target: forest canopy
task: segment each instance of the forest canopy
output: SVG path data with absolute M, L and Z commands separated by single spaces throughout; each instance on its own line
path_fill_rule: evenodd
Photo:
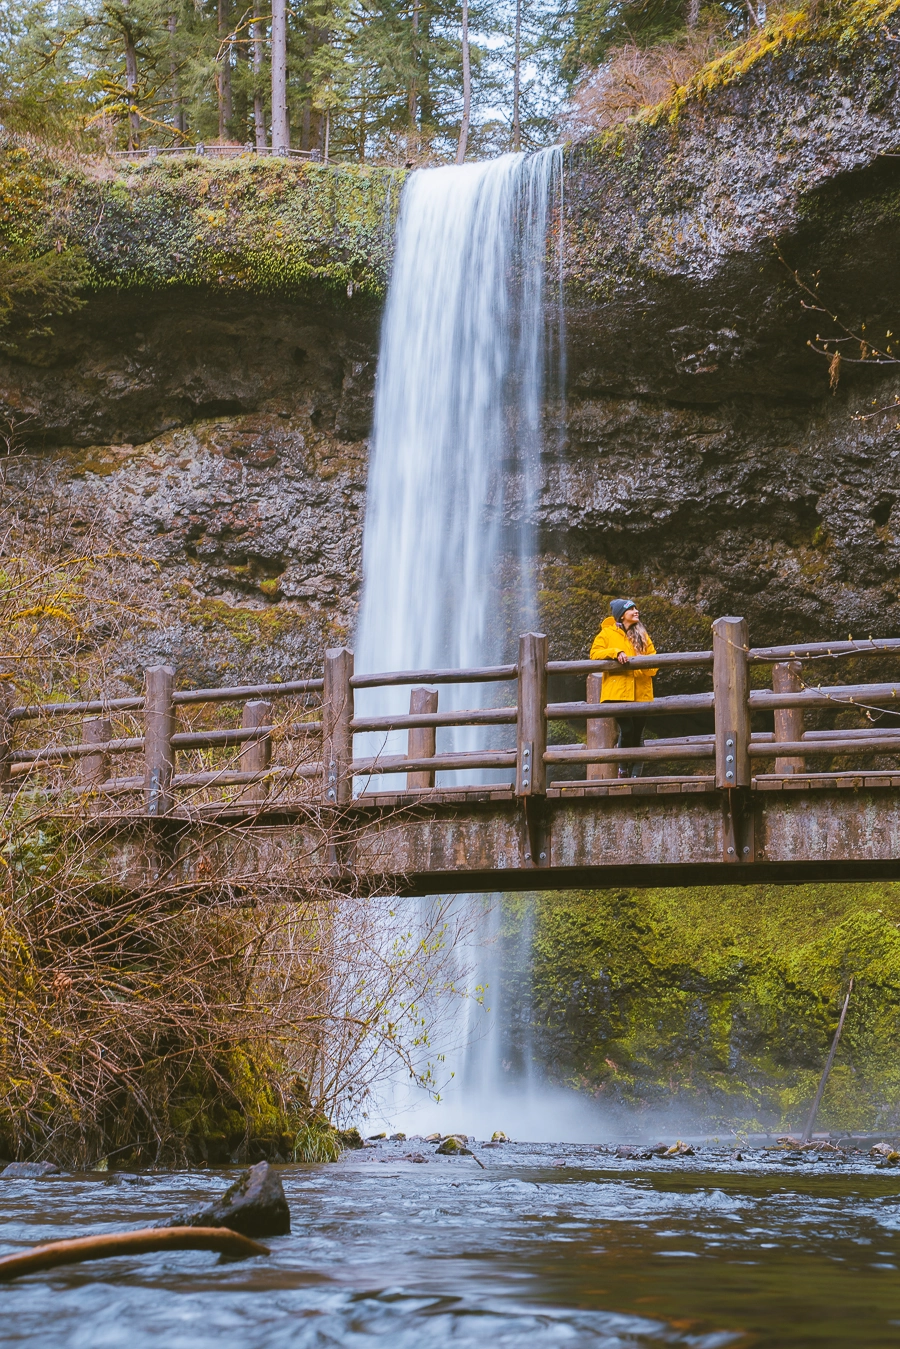
M 457 156 L 467 107 L 471 106 L 467 150 L 470 158 L 548 144 L 559 136 L 560 115 L 577 87 L 623 43 L 645 48 L 711 25 L 729 42 L 741 38 L 760 18 L 748 1 L 722 0 L 700 12 L 697 0 L 335 0 L 120 0 L 31 0 L 15 5 L 0 5 L 0 119 L 9 131 L 88 152 L 204 145 L 245 146 L 256 151 L 293 149 L 320 158 L 402 164 L 446 160 Z

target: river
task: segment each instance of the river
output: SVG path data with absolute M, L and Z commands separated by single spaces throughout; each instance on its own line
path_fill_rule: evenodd
M 225 1265 L 209 1253 L 181 1252 L 70 1267 L 3 1286 L 0 1342 L 82 1349 L 205 1349 L 327 1349 L 423 1349 L 510 1346 L 618 1349 L 641 1346 L 897 1346 L 900 1335 L 900 1171 L 878 1170 L 863 1152 L 796 1161 L 779 1149 L 753 1150 L 736 1162 L 726 1147 L 704 1146 L 692 1158 L 624 1160 L 595 1145 L 474 1145 L 476 1157 L 440 1158 L 428 1143 L 384 1143 L 344 1156 L 338 1164 L 285 1167 L 281 1172 L 292 1213 L 293 1234 L 270 1240 L 271 1257 Z M 2 1183 L 4 1254 L 38 1241 L 152 1224 L 221 1193 L 234 1171 L 95 1175 Z M 417 1152 L 425 1164 L 404 1159 Z

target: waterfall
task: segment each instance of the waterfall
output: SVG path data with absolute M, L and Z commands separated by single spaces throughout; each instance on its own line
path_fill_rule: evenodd
M 507 155 L 489 162 L 415 172 L 404 187 L 377 374 L 363 550 L 363 589 L 356 643 L 357 671 L 470 666 L 512 659 L 512 639 L 534 621 L 533 537 L 545 385 L 545 284 L 548 219 L 554 186 L 561 179 L 561 152 L 557 148 L 534 155 Z M 365 710 L 399 710 L 405 693 L 369 695 Z M 441 702 L 453 707 L 450 691 L 442 692 Z M 375 752 L 381 745 L 371 740 L 362 752 Z M 478 685 L 466 688 L 466 697 L 478 696 Z M 467 747 L 458 733 L 453 747 Z
M 516 661 L 516 635 L 535 624 L 534 531 L 545 403 L 553 355 L 561 353 L 561 307 L 551 304 L 548 236 L 553 208 L 561 205 L 562 155 L 558 147 L 534 155 L 512 154 L 484 163 L 414 172 L 404 186 L 377 374 L 363 550 L 363 589 L 355 647 L 357 672 L 466 667 Z M 411 1108 L 414 1127 L 443 1127 L 453 1109 L 453 1127 L 487 1127 L 508 1038 L 498 964 L 499 906 L 476 896 L 461 898 L 472 934 L 460 957 L 472 988 L 485 988 L 484 1006 L 474 997 L 466 1001 L 456 1062 L 454 1084 L 445 1107 L 395 1097 L 388 1113 Z M 440 709 L 480 706 L 493 695 L 508 703 L 510 686 L 474 684 L 440 689 Z M 409 689 L 359 691 L 357 703 L 361 716 L 408 710 Z M 496 745 L 483 727 L 438 732 L 438 752 Z M 403 753 L 405 732 L 357 737 L 357 754 Z M 468 773 L 466 780 L 485 781 L 484 773 Z

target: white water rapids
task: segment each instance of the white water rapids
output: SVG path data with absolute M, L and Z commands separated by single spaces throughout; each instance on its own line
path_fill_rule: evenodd
M 377 376 L 363 552 L 363 592 L 355 648 L 357 673 L 479 666 L 515 662 L 517 635 L 535 624 L 534 536 L 548 376 L 561 374 L 561 309 L 554 302 L 550 216 L 561 209 L 562 151 L 553 149 L 533 155 L 507 155 L 490 162 L 414 172 L 403 191 Z M 509 1001 L 501 984 L 498 950 L 499 904 L 474 895 L 459 900 L 471 936 L 457 954 L 459 973 L 473 994 L 457 1008 L 455 1029 L 439 1079 L 453 1075 L 444 1100 L 436 1105 L 426 1093 L 400 1085 L 384 1107 L 384 1122 L 406 1129 L 529 1130 L 529 1138 L 557 1136 L 533 1117 L 546 1099 L 532 1081 L 527 1041 L 510 1051 Z M 439 710 L 508 704 L 513 695 L 509 683 L 440 687 Z M 358 692 L 357 716 L 408 711 L 409 687 Z M 511 744 L 483 727 L 438 731 L 437 752 Z M 405 752 L 406 732 L 357 736 L 356 756 Z M 356 783 L 358 790 L 397 784 L 397 777 Z M 510 1120 L 511 1090 L 517 1098 L 515 1126 Z M 467 773 L 464 781 L 485 781 L 485 773 Z M 439 785 L 455 779 L 438 773 Z

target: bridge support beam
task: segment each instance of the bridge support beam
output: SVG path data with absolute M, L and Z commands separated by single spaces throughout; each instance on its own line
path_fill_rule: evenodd
M 9 714 L 14 702 L 12 689 L 6 684 L 0 684 L 0 785 L 9 782 L 11 775 L 11 760 L 13 724 Z
M 109 774 L 110 757 L 107 753 L 100 752 L 80 758 L 77 763 L 77 774 L 80 782 L 86 786 L 95 785 L 105 782 Z M 112 725 L 110 719 L 101 717 L 88 719 L 83 722 L 81 735 L 83 744 L 96 744 L 101 745 L 112 740 Z
M 270 734 L 265 737 L 248 743 L 241 749 L 239 757 L 240 770 L 246 772 L 263 772 L 269 768 L 271 761 L 272 742 Z M 244 704 L 242 715 L 242 729 L 252 729 L 273 724 L 273 703 L 263 700 L 252 700 Z M 251 785 L 242 792 L 240 799 L 244 801 L 264 801 L 269 792 L 269 783 L 264 780 Z
M 418 727 L 410 729 L 408 733 L 407 754 L 410 759 L 428 758 L 434 757 L 436 749 L 436 732 L 434 727 Z M 411 689 L 409 707 L 410 715 L 432 714 L 438 711 L 439 692 L 423 687 Z M 407 789 L 428 789 L 435 787 L 435 772 L 417 771 L 407 773 Z
M 801 740 L 804 732 L 804 713 L 801 707 L 774 710 L 775 742 L 797 742 Z M 799 661 L 777 663 L 773 665 L 772 676 L 773 692 L 778 693 L 802 692 L 803 682 L 800 677 L 801 665 Z M 786 757 L 775 759 L 773 772 L 777 775 L 791 775 L 805 772 L 805 759 L 801 757 Z
M 547 785 L 547 771 L 544 757 L 547 746 L 547 681 L 548 639 L 544 634 L 529 633 L 520 635 L 518 661 L 516 794 L 523 808 L 526 837 L 523 857 L 528 866 L 545 867 L 549 862 L 550 843 L 545 804 Z
M 544 634 L 527 633 L 520 636 L 518 667 L 517 750 L 516 794 L 520 797 L 542 796 L 546 794 L 547 777 L 544 756 L 547 746 L 547 681 L 548 639 Z
M 174 769 L 174 753 L 172 742 L 175 726 L 173 699 L 175 672 L 172 667 L 161 665 L 145 669 L 144 733 L 145 737 L 145 793 L 147 814 L 153 816 L 166 815 L 173 807 L 172 780 Z
M 330 805 L 346 805 L 352 798 L 352 778 L 349 772 L 352 756 L 353 689 L 351 685 L 354 663 L 353 652 L 346 648 L 330 648 L 325 652 L 323 695 L 322 700 L 323 744 L 323 774 L 326 803 Z
M 598 717 L 586 721 L 586 748 L 591 749 L 612 749 L 616 747 L 618 737 L 617 730 L 617 723 L 613 717 Z M 604 780 L 618 778 L 618 765 L 612 761 L 587 765 L 587 780 Z M 591 674 L 587 677 L 586 702 L 599 704 L 600 700 L 603 676 L 599 674 Z
M 713 682 L 715 717 L 716 786 L 724 790 L 723 861 L 737 863 L 750 863 L 754 857 L 753 811 L 747 798 L 751 787 L 750 742 L 749 678 L 748 656 L 749 640 L 747 621 L 738 617 L 722 617 L 713 622 Z
M 729 789 L 749 787 L 751 782 L 748 656 L 749 639 L 746 619 L 734 617 L 722 617 L 713 622 L 713 686 L 715 715 L 716 787 Z

